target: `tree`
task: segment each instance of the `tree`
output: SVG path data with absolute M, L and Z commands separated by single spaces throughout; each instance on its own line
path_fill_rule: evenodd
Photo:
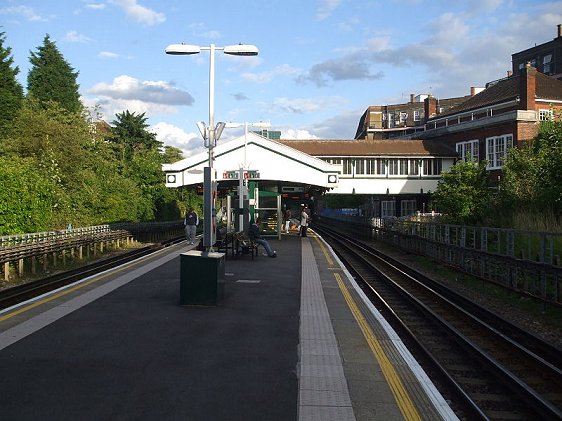
M 485 162 L 478 163 L 459 161 L 447 172 L 443 173 L 436 190 L 432 197 L 433 203 L 438 210 L 445 214 L 446 218 L 458 223 L 467 224 L 473 224 L 481 221 L 487 210 L 491 199 L 491 196 L 487 184 L 487 174 Z
M 5 32 L 0 32 L 0 138 L 4 137 L 22 105 L 23 97 L 23 88 L 16 78 L 19 71 L 18 66 L 13 67 L 13 59 L 11 56 L 11 48 L 4 46 L 5 36 Z
M 162 142 L 158 141 L 155 134 L 148 131 L 149 126 L 144 113 L 137 115 L 127 110 L 119 114 L 116 114 L 116 120 L 112 121 L 111 134 L 109 140 L 113 143 L 117 157 L 124 162 L 130 162 L 135 154 L 142 151 L 157 150 L 162 147 Z
M 176 147 L 170 146 L 164 146 L 164 152 L 162 156 L 162 162 L 165 163 L 174 163 L 183 159 L 184 159 L 182 150 Z
M 530 143 L 519 148 L 511 150 L 503 169 L 503 174 L 500 186 L 501 196 L 506 207 L 514 209 L 529 211 L 536 211 L 556 215 L 562 215 L 562 182 L 560 178 L 562 171 L 562 120 L 541 122 L 538 135 Z
M 77 82 L 78 72 L 76 72 L 64 58 L 47 33 L 43 41 L 43 45 L 37 48 L 37 52 L 31 52 L 30 59 L 32 66 L 28 74 L 28 95 L 39 100 L 41 104 L 48 101 L 57 101 L 62 107 L 71 112 L 78 112 L 82 111 L 83 106 L 80 100 L 79 89 Z
M 6 157 L 0 157 L 0 205 L 0 235 L 18 234 L 29 232 L 36 232 L 49 230 L 52 225 L 53 215 L 55 211 L 59 186 L 52 179 L 45 177 L 41 168 L 36 160 L 32 158 Z

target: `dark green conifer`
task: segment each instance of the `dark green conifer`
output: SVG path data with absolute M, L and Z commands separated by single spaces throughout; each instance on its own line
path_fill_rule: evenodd
M 0 138 L 4 137 L 7 133 L 13 120 L 18 113 L 22 105 L 23 97 L 23 86 L 17 81 L 16 77 L 19 72 L 18 66 L 13 66 L 13 59 L 11 56 L 11 48 L 4 46 L 5 36 L 5 32 L 0 32 Z
M 76 72 L 64 58 L 54 43 L 47 34 L 44 39 L 42 46 L 38 47 L 37 52 L 31 52 L 30 59 L 32 67 L 28 74 L 28 95 L 39 100 L 40 102 L 55 101 L 59 103 L 62 107 L 71 112 L 78 112 L 82 110 L 83 106 L 80 100 L 79 89 L 77 82 L 78 72 Z

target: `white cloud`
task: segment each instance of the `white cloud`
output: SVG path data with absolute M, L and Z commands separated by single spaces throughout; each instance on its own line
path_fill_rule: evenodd
M 53 17 L 51 16 L 48 18 L 40 15 L 35 12 L 34 8 L 27 6 L 22 5 L 18 6 L 15 6 L 0 8 L 0 15 L 21 15 L 26 19 L 30 21 L 37 21 L 44 22 L 50 20 L 48 19 Z
M 85 6 L 86 8 L 94 10 L 101 10 L 105 9 L 106 5 L 105 3 L 87 3 Z
M 105 51 L 100 51 L 102 52 L 98 53 L 97 57 L 103 59 L 115 59 L 120 58 L 120 55 L 116 53 Z
M 300 140 L 319 139 L 319 138 L 307 130 L 303 129 L 288 129 L 282 131 L 282 139 L 296 140 Z
M 209 39 L 215 40 L 221 38 L 221 32 L 214 30 L 209 30 L 204 23 L 201 22 L 197 23 L 189 24 L 188 28 L 192 31 L 192 33 L 195 37 L 199 37 Z
M 247 81 L 262 84 L 267 83 L 279 76 L 295 76 L 301 73 L 302 71 L 287 64 L 285 64 L 276 67 L 270 71 L 266 72 L 258 73 L 249 73 L 249 72 L 241 74 L 241 78 Z
M 329 108 L 342 106 L 346 101 L 343 97 L 336 96 L 317 99 L 307 98 L 290 99 L 283 97 L 274 99 L 272 106 L 277 109 L 287 112 L 298 114 L 312 113 L 325 110 Z
M 68 42 L 85 43 L 92 41 L 92 39 L 84 35 L 79 33 L 76 31 L 72 30 L 72 31 L 67 32 L 65 36 L 64 35 L 64 40 Z
M 155 125 L 151 126 L 150 131 L 156 134 L 157 140 L 161 141 L 166 146 L 172 146 L 180 149 L 183 153 L 184 158 L 197 154 L 206 150 L 203 140 L 198 133 L 191 132 L 189 133 L 178 127 L 165 122 L 160 122 Z
M 93 106 L 98 105 L 105 120 L 112 120 L 115 115 L 126 110 L 140 114 L 145 113 L 149 116 L 168 114 L 176 114 L 178 106 L 192 105 L 193 97 L 187 92 L 179 89 L 169 82 L 161 81 L 142 81 L 126 75 L 117 77 L 110 83 L 99 83 L 86 91 L 89 96 L 84 99 L 86 105 Z
M 149 26 L 164 23 L 167 17 L 162 13 L 156 12 L 137 3 L 137 0 L 109 0 L 109 2 L 116 5 L 125 11 L 128 16 L 138 23 Z
M 341 4 L 342 0 L 319 0 L 319 5 L 317 11 L 317 20 L 323 20 L 330 16 L 339 5 Z
M 188 105 L 192 105 L 194 99 L 188 92 L 178 89 L 172 83 L 164 81 L 142 81 L 127 75 L 122 75 L 113 79 L 110 84 L 102 82 L 97 84 L 88 90 L 88 93 L 121 100 L 134 100 L 167 106 Z

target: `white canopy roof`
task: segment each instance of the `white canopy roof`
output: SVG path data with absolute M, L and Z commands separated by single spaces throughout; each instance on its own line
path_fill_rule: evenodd
M 338 186 L 338 178 L 342 166 L 331 164 L 285 145 L 250 132 L 228 142 L 220 142 L 214 149 L 214 158 L 213 167 L 217 173 L 217 182 L 239 178 L 236 172 L 243 168 L 249 172 L 247 178 L 258 181 L 280 181 L 286 184 L 303 184 L 325 188 L 333 188 Z M 166 187 L 178 187 L 203 183 L 203 168 L 208 166 L 208 153 L 207 151 L 171 164 L 164 164 L 162 168 L 166 175 Z

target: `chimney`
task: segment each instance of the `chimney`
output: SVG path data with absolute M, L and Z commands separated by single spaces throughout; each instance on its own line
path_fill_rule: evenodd
M 436 116 L 437 112 L 437 99 L 432 96 L 428 96 L 424 101 L 424 112 L 426 121 L 430 118 Z
M 562 37 L 562 24 L 558 24 L 557 26 L 558 30 L 558 38 Z
M 519 109 L 528 110 L 535 110 L 536 86 L 536 80 L 537 70 L 528 63 L 522 70 L 520 74 L 519 89 L 520 100 Z
M 470 95 L 471 97 L 475 95 L 476 93 L 476 89 L 475 87 L 471 87 L 470 90 Z
M 415 95 L 416 94 L 412 93 L 410 95 L 410 103 L 414 103 Z
M 508 78 L 512 76 L 513 74 L 514 73 L 510 70 L 507 70 L 507 76 Z

